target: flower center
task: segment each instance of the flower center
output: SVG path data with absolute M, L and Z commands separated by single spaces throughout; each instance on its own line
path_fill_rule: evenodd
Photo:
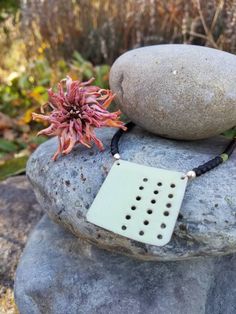
M 71 106 L 71 107 L 68 113 L 69 113 L 68 118 L 68 119 L 75 118 L 81 118 L 81 115 L 82 111 L 76 106 Z

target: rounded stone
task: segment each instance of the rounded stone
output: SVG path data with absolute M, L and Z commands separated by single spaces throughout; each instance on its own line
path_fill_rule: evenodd
M 236 169 L 235 154 L 225 163 L 201 177 L 189 182 L 179 216 L 172 239 L 166 246 L 160 247 L 144 244 L 113 233 L 86 221 L 86 214 L 108 173 L 114 161 L 110 153 L 110 141 L 114 133 L 114 129 L 99 129 L 96 133 L 105 145 L 105 151 L 99 152 L 96 147 L 90 149 L 80 146 L 76 147 L 71 154 L 60 158 L 54 163 L 51 158 L 57 146 L 57 142 L 55 138 L 43 143 L 32 155 L 27 166 L 27 175 L 32 185 L 40 204 L 48 213 L 51 218 L 68 229 L 77 236 L 110 251 L 122 253 L 145 260 L 177 260 L 209 255 L 219 255 L 236 251 Z M 144 165 L 179 171 L 186 172 L 219 154 L 230 141 L 222 136 L 202 141 L 188 142 L 176 141 L 160 138 L 136 127 L 129 133 L 125 134 L 120 143 L 120 153 L 122 159 Z
M 135 49 L 127 52 L 116 60 L 111 69 L 110 76 L 110 84 L 112 91 L 116 93 L 116 101 L 122 111 L 133 121 L 138 125 L 153 133 L 169 138 L 187 140 L 207 138 L 219 134 L 236 125 L 236 57 L 231 54 L 211 48 L 189 45 L 160 45 Z

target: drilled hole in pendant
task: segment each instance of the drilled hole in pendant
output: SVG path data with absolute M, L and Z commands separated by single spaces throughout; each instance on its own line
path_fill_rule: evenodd
M 120 164 L 118 161 L 117 163 L 118 167 Z
M 160 233 L 157 237 L 159 240 L 163 238 L 163 237 Z
M 143 225 L 148 225 L 149 223 L 148 219 L 147 221 L 146 219 L 143 223 L 145 224 Z
M 167 203 L 166 206 L 168 208 L 170 208 L 172 206 L 171 203 Z
M 174 195 L 173 194 L 169 194 L 168 197 L 169 198 L 173 198 Z
M 179 179 L 183 180 L 187 177 L 185 176 L 181 176 L 181 178 Z
M 157 183 L 158 186 L 162 186 L 162 183 L 160 182 Z
M 149 215 L 153 213 L 154 212 L 150 209 L 148 209 L 147 212 Z
M 141 186 L 140 185 L 139 190 L 143 190 L 144 188 L 145 187 Z
M 143 178 L 143 181 L 146 182 L 149 180 L 147 178 Z
M 161 226 L 162 229 L 165 229 L 166 228 L 166 224 L 164 223 L 162 223 Z
M 141 199 L 140 195 L 139 197 L 138 195 L 136 198 L 137 201 L 140 201 Z
M 136 206 L 131 206 L 131 210 L 136 210 Z
M 144 231 L 140 231 L 139 234 L 139 235 L 143 236 L 144 235 Z
M 154 190 L 153 192 L 154 194 L 158 194 L 160 192 L 158 190 Z
M 164 216 L 169 216 L 169 211 L 165 211 L 164 214 Z
M 130 215 L 126 215 L 125 219 L 126 218 L 128 220 L 132 219 L 131 218 L 131 216 Z
M 122 228 L 122 230 L 126 230 L 128 228 L 124 225 L 120 228 Z
M 151 201 L 152 204 L 155 204 L 156 202 L 155 198 L 154 200 L 153 198 Z
M 176 186 L 173 182 L 170 186 L 171 188 L 175 188 Z

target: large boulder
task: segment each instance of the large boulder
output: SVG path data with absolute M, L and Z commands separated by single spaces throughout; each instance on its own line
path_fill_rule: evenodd
M 48 219 L 44 217 L 31 235 L 17 270 L 15 284 L 15 299 L 21 314 L 102 314 L 106 313 L 117 314 L 211 314 L 232 314 L 236 312 L 235 302 L 236 280 L 236 255 L 213 258 L 204 258 L 190 261 L 168 262 L 142 262 L 120 255 L 112 254 L 85 243 Z
M 227 162 L 208 173 L 189 183 L 184 199 L 177 224 L 171 242 L 163 247 L 148 245 L 118 235 L 96 226 L 86 221 L 86 214 L 114 161 L 109 151 L 110 140 L 115 131 L 111 129 L 97 130 L 97 135 L 103 142 L 106 150 L 100 153 L 94 146 L 91 150 L 78 145 L 69 156 L 61 157 L 54 163 L 51 159 L 57 145 L 57 139 L 51 139 L 40 146 L 32 155 L 27 166 L 27 175 L 32 185 L 40 204 L 48 213 L 51 218 L 69 230 L 75 235 L 110 251 L 123 253 L 128 255 L 146 260 L 176 260 L 208 255 L 215 255 L 236 252 L 236 199 L 235 195 L 236 185 L 236 170 L 235 155 Z M 181 142 L 156 137 L 136 127 L 132 132 L 125 134 L 121 141 L 120 153 L 123 159 L 150 166 L 179 171 L 187 171 L 219 154 L 227 144 L 229 140 L 223 136 L 199 142 Z

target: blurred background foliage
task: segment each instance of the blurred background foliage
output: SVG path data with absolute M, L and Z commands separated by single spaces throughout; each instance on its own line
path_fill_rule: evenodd
M 46 139 L 42 137 L 36 137 L 37 131 L 43 126 L 31 121 L 31 113 L 39 110 L 40 106 L 47 101 L 47 89 L 69 74 L 73 79 L 87 80 L 93 75 L 96 79 L 95 84 L 107 88 L 108 82 L 109 67 L 118 56 L 127 50 L 147 45 L 169 43 L 184 43 L 202 45 L 228 51 L 232 53 L 236 53 L 236 0 L 212 0 L 206 1 L 196 0 L 81 0 L 0 0 L 0 42 L 1 46 L 0 55 L 0 180 L 10 175 L 20 173 L 24 171 L 27 158 L 36 147 Z M 233 136 L 235 132 L 231 131 L 226 135 Z

